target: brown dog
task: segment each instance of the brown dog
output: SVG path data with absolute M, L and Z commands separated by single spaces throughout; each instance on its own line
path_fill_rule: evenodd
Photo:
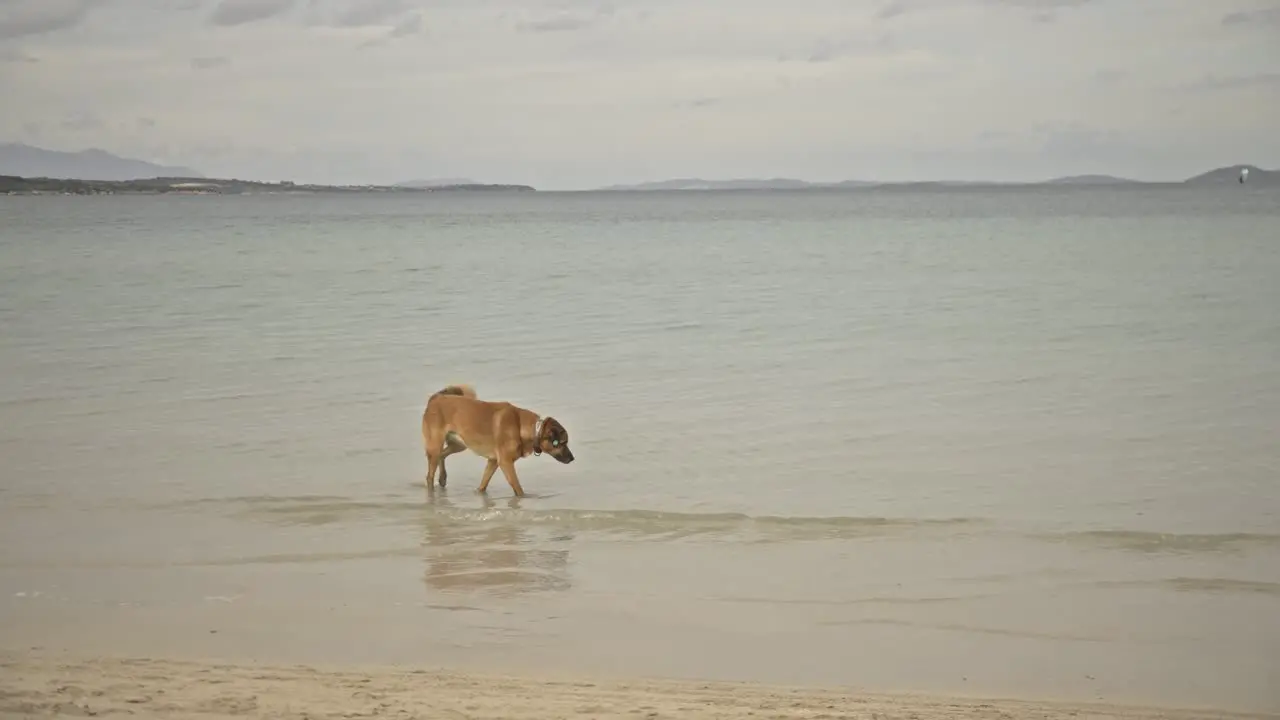
M 574 457 L 568 446 L 568 433 L 558 421 L 551 417 L 544 418 L 529 410 L 517 407 L 507 402 L 479 401 L 473 388 L 461 384 L 448 386 L 430 396 L 423 414 L 422 430 L 428 466 L 425 485 L 431 489 L 438 466 L 440 487 L 445 487 L 447 482 L 445 458 L 468 449 L 488 460 L 477 491 L 485 492 L 495 470 L 500 467 L 515 496 L 524 496 L 515 468 L 515 461 L 531 454 L 538 455 L 544 452 L 562 463 L 572 463 Z

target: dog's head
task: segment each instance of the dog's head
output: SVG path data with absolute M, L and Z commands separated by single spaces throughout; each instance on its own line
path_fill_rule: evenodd
M 555 418 L 547 417 L 543 422 L 538 442 L 539 449 L 562 463 L 571 463 L 575 457 L 569 447 L 569 437 L 566 429 Z

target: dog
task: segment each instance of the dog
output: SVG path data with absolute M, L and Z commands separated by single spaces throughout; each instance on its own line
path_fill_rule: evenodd
M 463 384 L 453 384 L 445 387 L 429 396 L 422 418 L 422 431 L 427 461 L 426 488 L 431 491 L 438 468 L 439 474 L 438 484 L 442 489 L 447 485 L 446 457 L 468 449 L 488 460 L 476 492 L 485 493 L 495 471 L 500 467 L 515 496 L 523 497 L 524 493 L 515 469 L 515 462 L 523 457 L 546 453 L 564 465 L 576 459 L 569 447 L 568 431 L 553 417 L 542 417 L 534 412 L 506 402 L 479 401 L 473 387 Z

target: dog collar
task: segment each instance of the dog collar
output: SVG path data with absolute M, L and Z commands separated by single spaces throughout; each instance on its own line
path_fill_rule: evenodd
M 535 419 L 535 424 L 533 432 L 533 447 L 532 451 L 534 455 L 541 455 L 540 440 L 541 432 L 544 420 L 540 415 Z

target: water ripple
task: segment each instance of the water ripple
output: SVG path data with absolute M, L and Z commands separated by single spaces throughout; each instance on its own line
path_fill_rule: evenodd
M 1252 547 L 1280 548 L 1280 533 L 1174 533 L 1113 529 L 1045 534 L 1040 537 L 1053 542 L 1146 553 L 1172 553 L 1176 554 L 1217 553 L 1242 550 Z
M 640 539 L 662 539 L 703 538 L 765 543 L 866 538 L 902 533 L 982 527 L 988 523 L 980 518 L 921 518 L 862 516 L 801 516 L 751 515 L 743 513 L 698 513 L 649 510 L 536 509 L 521 506 L 468 508 L 403 500 L 372 501 L 325 496 L 272 497 L 245 496 L 232 498 L 199 500 L 189 504 L 226 506 L 234 516 L 282 525 L 324 525 L 366 521 L 438 525 L 502 525 L 542 527 L 561 532 L 591 532 Z

